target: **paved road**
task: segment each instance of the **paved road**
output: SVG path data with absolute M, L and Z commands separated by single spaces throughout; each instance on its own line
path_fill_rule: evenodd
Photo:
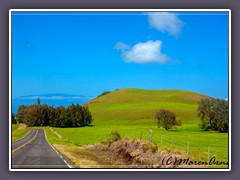
M 13 142 L 12 143 L 12 151 L 15 150 L 23 144 L 24 144 L 33 138 L 36 133 L 36 129 L 32 128 L 27 135 L 20 139 Z
M 33 169 L 31 168 L 42 168 L 47 169 L 54 168 L 70 168 L 69 164 L 73 164 L 65 157 L 56 152 L 51 146 L 46 139 L 45 136 L 44 130 L 40 129 L 39 130 L 33 129 L 25 136 L 25 137 L 19 140 L 12 143 L 12 167 L 13 169 L 18 168 Z

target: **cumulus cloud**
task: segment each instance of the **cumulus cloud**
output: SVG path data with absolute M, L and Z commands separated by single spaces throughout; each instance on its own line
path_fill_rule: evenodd
M 123 50 L 130 49 L 130 46 L 122 42 L 117 42 L 113 48 L 119 50 Z
M 148 13 L 149 22 L 150 26 L 162 32 L 166 32 L 176 37 L 178 37 L 180 36 L 182 27 L 184 24 L 175 14 L 167 12 L 154 12 L 152 13 Z
M 149 40 L 151 41 L 144 42 L 140 42 L 136 44 L 132 47 L 129 46 L 130 48 L 126 50 L 126 49 L 122 51 L 122 55 L 125 61 L 128 62 L 144 64 L 145 63 L 164 63 L 168 60 L 168 56 L 164 54 L 161 53 L 162 42 L 158 40 L 156 41 L 155 41 Z

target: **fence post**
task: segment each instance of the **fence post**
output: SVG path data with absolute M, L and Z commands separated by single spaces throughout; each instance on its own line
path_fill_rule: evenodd
M 162 149 L 163 137 L 161 134 L 161 149 Z
M 173 149 L 174 140 L 172 136 L 172 147 Z
M 189 141 L 187 144 L 187 158 L 189 155 Z
M 208 164 L 210 160 L 210 147 L 208 147 Z
M 150 129 L 149 132 L 149 141 L 152 142 L 152 129 Z

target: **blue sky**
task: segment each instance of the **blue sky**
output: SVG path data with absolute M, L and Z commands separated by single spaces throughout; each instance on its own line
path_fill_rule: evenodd
M 96 96 L 104 91 L 126 88 L 161 89 L 180 89 L 193 91 L 219 98 L 228 98 L 228 12 L 222 12 L 164 12 L 160 13 L 126 12 L 93 13 L 65 12 L 13 12 L 12 17 L 12 96 L 15 97 L 34 94 L 57 93 L 76 94 L 90 96 Z

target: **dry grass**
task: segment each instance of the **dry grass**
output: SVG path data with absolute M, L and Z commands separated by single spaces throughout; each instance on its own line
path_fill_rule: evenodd
M 26 124 L 22 123 L 20 123 L 18 128 L 16 129 L 19 130 L 23 130 L 28 128 L 28 126 Z
M 62 137 L 59 133 L 55 131 L 50 127 L 49 129 L 60 139 L 62 139 Z
M 105 157 L 99 155 L 99 154 L 88 149 L 83 147 L 73 146 L 68 146 L 64 145 L 54 144 L 54 147 L 60 152 L 66 156 L 79 168 L 110 168 L 117 167 Z
M 209 168 L 205 165 L 201 165 L 187 164 L 181 163 L 180 166 L 177 162 L 181 159 L 186 159 L 185 155 L 178 152 L 174 153 L 175 152 L 169 152 L 156 149 L 157 146 L 154 144 L 146 141 L 142 141 L 135 139 L 127 139 L 129 138 L 110 143 L 103 143 L 87 147 L 100 154 L 102 154 L 107 157 L 111 160 L 121 165 L 121 168 Z

